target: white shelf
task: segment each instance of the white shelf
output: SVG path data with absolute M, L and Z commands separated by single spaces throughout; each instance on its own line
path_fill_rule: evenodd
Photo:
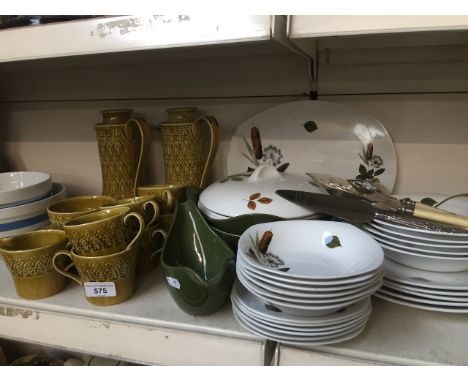
M 288 22 L 288 37 L 293 39 L 313 37 L 336 36 L 366 34 L 398 33 L 409 32 L 468 30 L 468 16 L 324 16 L 298 15 L 296 16 L 290 16 Z
M 284 17 L 272 16 L 224 15 L 215 17 L 201 14 L 196 15 L 150 16 L 126 16 L 98 18 L 35 26 L 0 30 L 0 62 L 8 62 L 85 55 L 94 55 L 106 53 L 129 52 L 143 50 L 155 50 L 179 47 L 194 47 L 206 45 L 219 45 L 239 43 L 280 41 L 285 39 L 286 21 Z
M 106 307 L 98 307 L 87 302 L 81 287 L 70 281 L 65 290 L 54 296 L 39 300 L 25 300 L 18 297 L 15 291 L 12 278 L 2 260 L 0 264 L 0 337 L 27 342 L 146 364 L 177 365 L 263 365 L 267 348 L 264 340 L 244 330 L 233 318 L 230 302 L 215 314 L 207 316 L 193 316 L 186 314 L 180 310 L 170 296 L 159 268 L 139 278 L 136 293 L 129 300 L 117 305 Z
M 370 319 L 363 333 L 354 339 L 340 344 L 312 348 L 306 347 L 281 345 L 277 351 L 276 357 L 278 365 L 359 365 L 380 364 L 403 365 L 466 365 L 468 361 L 468 321 L 465 314 L 454 314 L 428 311 L 406 307 L 381 300 L 373 297 L 373 311 Z

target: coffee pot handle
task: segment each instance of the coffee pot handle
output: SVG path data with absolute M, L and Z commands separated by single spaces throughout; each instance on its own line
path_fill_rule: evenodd
M 134 182 L 133 191 L 133 196 L 137 196 L 137 188 L 144 166 L 143 162 L 147 153 L 150 142 L 150 131 L 151 131 L 149 126 L 145 120 L 141 118 L 132 118 L 127 121 L 126 128 L 134 124 L 138 127 L 138 130 L 140 134 L 141 142 L 138 164 Z
M 208 116 L 202 116 L 197 118 L 193 124 L 194 127 L 201 123 L 201 122 L 205 122 L 209 128 L 211 137 L 210 142 L 210 146 L 204 169 L 202 175 L 200 182 L 199 187 L 205 187 L 208 179 L 208 173 L 211 165 L 217 152 L 219 140 L 219 126 L 217 121 L 214 117 Z

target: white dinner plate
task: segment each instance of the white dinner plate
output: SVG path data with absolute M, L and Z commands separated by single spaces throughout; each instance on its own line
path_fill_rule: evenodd
M 468 233 L 452 233 L 433 231 L 399 225 L 378 219 L 375 219 L 372 221 L 378 225 L 386 227 L 394 232 L 409 234 L 416 238 L 427 238 L 439 240 L 460 241 L 468 241 Z
M 374 272 L 383 264 L 383 252 L 379 244 L 368 234 L 351 224 L 332 221 L 319 221 L 295 220 L 293 221 L 281 221 L 259 224 L 251 226 L 241 235 L 238 245 L 238 257 L 242 257 L 247 263 L 263 272 L 293 279 L 306 281 L 344 279 L 369 273 Z M 268 244 L 266 249 L 260 247 L 266 240 Z
M 385 257 L 404 265 L 418 269 L 436 272 L 459 272 L 468 270 L 468 258 L 464 257 L 432 256 L 419 254 L 413 251 L 405 251 L 386 244 L 380 243 L 385 253 Z
M 243 319 L 248 323 L 258 328 L 271 333 L 274 335 L 286 336 L 292 339 L 298 338 L 317 339 L 340 335 L 348 333 L 366 324 L 368 320 L 369 316 L 366 316 L 349 324 L 349 325 L 339 328 L 330 329 L 326 331 L 314 331 L 308 332 L 291 330 L 286 328 L 273 326 L 269 324 L 257 320 L 253 317 L 246 314 L 235 306 L 233 306 L 233 313 Z
M 417 286 L 410 284 L 404 283 L 388 278 L 384 278 L 384 284 L 388 283 L 392 285 L 403 287 L 410 291 L 425 293 L 432 295 L 447 296 L 463 297 L 468 299 L 468 290 L 456 290 L 437 288 L 432 288 Z
M 365 224 L 360 227 L 363 229 L 374 237 L 374 239 L 379 240 L 387 241 L 391 244 L 402 246 L 408 248 L 412 248 L 417 250 L 424 251 L 439 253 L 455 254 L 459 253 L 460 254 L 468 255 L 468 245 L 457 245 L 458 242 L 440 243 L 441 244 L 433 243 L 428 243 L 422 242 L 412 238 L 402 238 L 395 235 L 390 234 L 387 232 L 380 231 L 367 224 Z
M 328 315 L 324 315 L 319 317 L 307 316 L 301 316 L 293 315 L 276 307 L 272 306 L 266 301 L 250 292 L 236 279 L 233 286 L 231 297 L 244 306 L 244 308 L 257 315 L 269 320 L 280 323 L 284 323 L 296 326 L 326 326 L 345 322 L 362 314 L 371 309 L 371 303 L 370 298 L 365 298 L 347 306 Z
M 281 104 L 261 112 L 248 119 L 237 128 L 230 144 L 227 160 L 229 174 L 243 173 L 256 166 L 255 159 L 251 157 L 245 142 L 252 148 L 251 131 L 254 126 L 258 129 L 262 147 L 261 156 L 257 164 L 272 164 L 279 170 L 287 166 L 286 172 L 302 175 L 306 173 L 328 173 L 346 179 L 352 179 L 359 175 L 360 166 L 379 172 L 378 178 L 390 192 L 393 188 L 396 176 L 396 156 L 392 140 L 384 126 L 380 122 L 363 112 L 337 103 L 307 100 Z M 367 155 L 371 158 L 365 162 Z
M 412 302 L 421 303 L 436 306 L 450 307 L 454 307 L 468 309 L 468 302 L 444 301 L 427 298 L 422 297 L 401 291 L 392 289 L 392 288 L 385 286 L 384 285 L 378 293 L 383 293 L 389 296 L 395 297 Z
M 430 234 L 426 236 L 419 235 L 418 233 L 410 232 L 409 231 L 405 232 L 397 231 L 387 226 L 378 223 L 377 224 L 375 220 L 364 225 L 367 227 L 371 227 L 376 230 L 385 234 L 389 235 L 394 238 L 402 238 L 416 241 L 421 243 L 425 243 L 439 245 L 446 245 L 455 246 L 462 245 L 460 246 L 468 245 L 468 238 L 465 239 L 461 238 L 452 237 L 446 238 L 440 237 L 432 237 Z
M 262 337 L 275 341 L 287 344 L 296 345 L 303 345 L 318 346 L 325 345 L 342 342 L 352 339 L 359 335 L 364 329 L 365 325 L 351 332 L 326 338 L 321 338 L 313 337 L 309 339 L 304 338 L 300 337 L 294 337 L 291 340 L 290 337 L 273 334 L 262 329 L 257 328 L 250 323 L 247 322 L 242 318 L 234 314 L 234 316 L 241 326 L 253 333 Z
M 453 296 L 441 294 L 434 294 L 429 291 L 425 290 L 421 291 L 422 290 L 415 290 L 414 288 L 390 281 L 391 280 L 385 280 L 383 285 L 388 287 L 396 291 L 404 292 L 412 295 L 416 297 L 420 297 L 425 298 L 432 300 L 445 301 L 464 302 L 468 303 L 468 295 L 464 296 Z
M 451 290 L 468 291 L 468 271 L 460 272 L 434 272 L 417 269 L 403 265 L 385 258 L 384 265 L 385 278 L 413 286 L 418 286 L 427 288 L 447 290 Z
M 365 320 L 367 320 L 371 312 L 371 309 L 361 314 L 346 321 L 331 325 L 311 326 L 294 325 L 286 323 L 281 323 L 267 319 L 252 312 L 243 305 L 236 299 L 232 299 L 233 309 L 236 309 L 240 311 L 251 319 L 269 327 L 270 326 L 278 330 L 287 330 L 290 332 L 295 332 L 308 333 L 313 335 L 318 334 L 331 334 L 337 330 L 347 328 L 356 323 Z
M 387 294 L 381 291 L 380 291 L 373 295 L 381 299 L 401 305 L 424 310 L 444 312 L 451 313 L 459 313 L 463 314 L 468 313 L 468 308 L 461 308 L 445 306 L 434 305 L 430 304 L 420 303 L 413 302 L 396 297 Z

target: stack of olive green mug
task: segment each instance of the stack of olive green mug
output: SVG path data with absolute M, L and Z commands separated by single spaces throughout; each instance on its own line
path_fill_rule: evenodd
M 158 257 L 161 247 L 156 249 L 152 242 L 158 233 L 165 239 L 166 235 L 165 231 L 154 227 L 159 217 L 159 208 L 152 196 L 130 198 L 117 201 L 107 197 L 102 197 L 102 203 L 95 209 L 65 222 L 61 227 L 65 232 L 71 246 L 71 250 L 61 250 L 54 255 L 52 263 L 56 271 L 82 285 L 88 301 L 96 305 L 113 305 L 126 300 L 133 295 L 135 288 L 135 278 L 137 266 L 142 273 L 157 266 Z M 51 221 L 53 225 L 55 221 L 53 214 L 60 210 L 64 213 L 72 213 L 65 211 L 64 205 L 78 203 L 79 199 L 62 201 L 62 205 L 48 207 L 52 214 Z M 64 267 L 64 260 L 71 261 L 75 266 L 76 274 Z M 71 210 L 79 208 L 68 208 Z

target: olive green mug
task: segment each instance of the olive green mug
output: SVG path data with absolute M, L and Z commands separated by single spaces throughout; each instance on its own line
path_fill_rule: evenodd
M 38 299 L 48 297 L 59 293 L 66 286 L 66 279 L 53 268 L 52 261 L 54 254 L 59 250 L 66 249 L 68 241 L 65 232 L 60 230 L 39 230 L 26 233 L 9 238 L 0 239 L 0 252 L 4 257 L 5 261 L 14 281 L 17 294 L 21 297 L 27 299 Z M 65 268 L 68 264 L 61 262 L 60 266 Z
M 102 204 L 115 201 L 114 198 L 107 196 L 99 196 L 90 195 L 86 196 L 80 196 L 63 199 L 52 204 L 47 209 L 48 216 L 52 229 L 63 229 L 63 225 L 67 222 L 73 219 L 86 214 L 97 211 Z
M 63 227 L 76 254 L 82 256 L 104 256 L 119 252 L 134 246 L 141 235 L 145 227 L 144 219 L 141 215 L 135 212 L 130 212 L 129 207 L 119 207 L 115 208 L 102 210 L 88 214 L 66 222 Z M 133 230 L 128 221 L 133 217 L 138 220 L 138 231 Z
M 168 214 L 173 213 L 175 204 L 175 200 L 182 202 L 186 200 L 186 190 L 187 186 L 183 185 L 147 185 L 137 187 L 137 195 L 142 196 L 146 195 L 150 195 L 154 197 L 160 207 L 162 214 Z
M 133 245 L 120 252 L 102 256 L 81 256 L 76 253 L 74 249 L 70 251 L 59 251 L 53 256 L 52 263 L 55 270 L 64 276 L 72 279 L 84 288 L 85 296 L 88 301 L 95 305 L 104 306 L 117 304 L 126 300 L 132 296 L 135 290 L 135 275 L 137 256 L 137 245 Z M 74 265 L 77 273 L 73 273 L 63 266 L 63 260 L 70 259 Z
M 143 195 L 145 196 L 140 196 L 123 199 L 106 203 L 99 207 L 100 210 L 107 209 L 111 209 L 121 207 L 128 207 L 131 212 L 135 212 L 139 214 L 144 218 L 146 227 L 151 227 L 158 220 L 160 213 L 160 209 L 157 203 L 152 195 Z

